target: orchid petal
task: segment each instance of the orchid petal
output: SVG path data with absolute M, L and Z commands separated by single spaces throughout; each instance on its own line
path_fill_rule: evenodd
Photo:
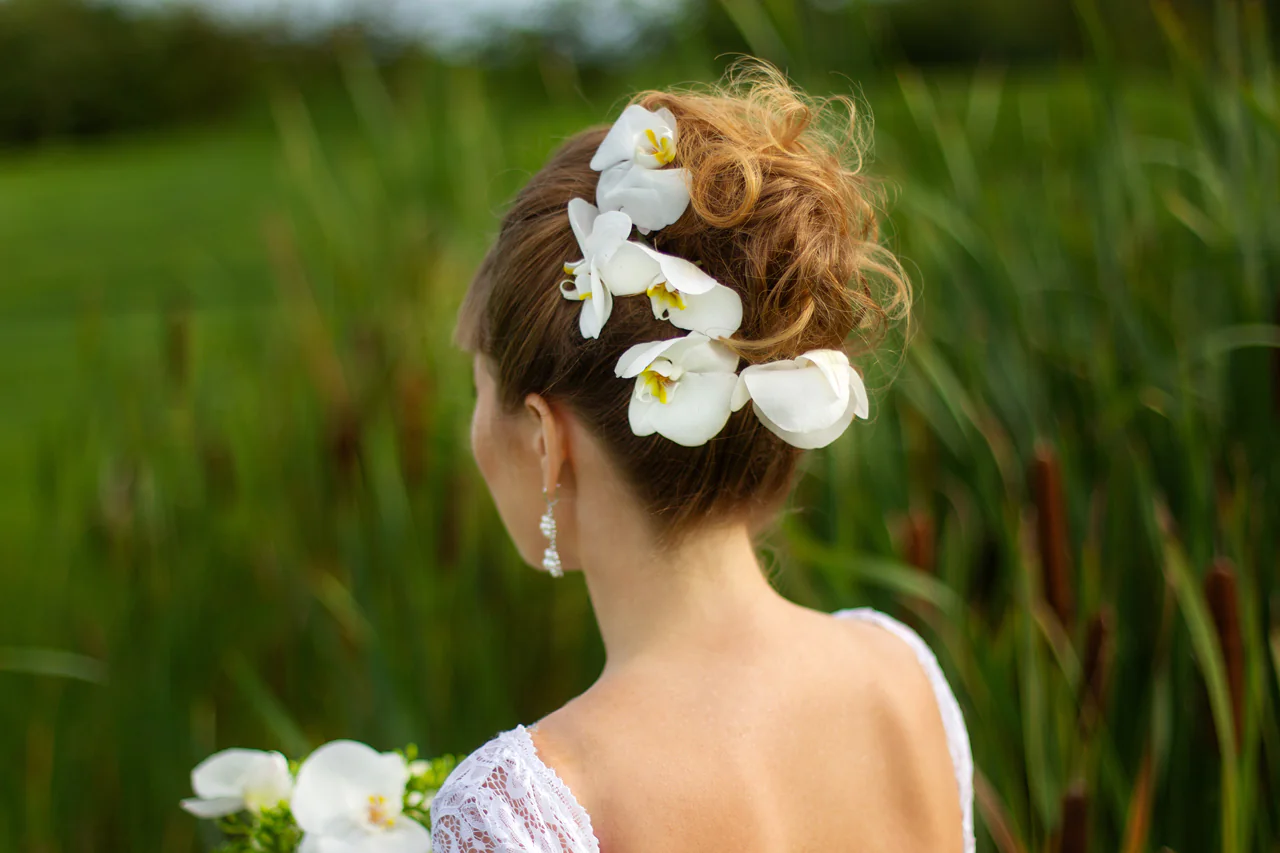
M 184 810 L 198 818 L 207 819 L 218 818 L 241 811 L 246 807 L 243 798 L 236 797 L 197 798 L 183 799 L 180 805 Z
M 850 404 L 835 421 L 825 428 L 806 431 L 791 431 L 783 429 L 775 422 L 756 404 L 754 408 L 755 413 L 765 427 L 791 445 L 801 449 L 815 449 L 824 447 L 836 440 L 852 422 L 855 412 L 854 406 Z
M 415 820 L 403 817 L 396 820 L 395 825 L 383 831 L 372 833 L 353 846 L 359 853 L 429 853 L 431 841 L 431 833 Z
M 710 340 L 701 333 L 694 332 L 679 340 L 682 344 L 678 347 L 674 347 L 667 353 L 668 357 L 686 370 L 695 373 L 735 373 L 739 360 L 737 353 L 720 343 Z
M 578 198 L 572 198 L 568 203 L 568 216 L 570 224 L 578 244 L 585 256 L 587 252 L 587 246 L 596 220 L 600 214 L 599 208 L 584 199 Z
M 664 437 L 681 445 L 691 447 L 701 445 L 721 431 L 730 416 L 730 399 L 737 379 L 732 373 L 686 373 L 680 380 L 669 401 L 665 404 L 655 401 L 639 404 L 643 409 L 644 424 Z M 637 406 L 636 397 L 632 398 L 632 407 Z
M 670 134 L 674 142 L 676 138 L 676 124 L 673 114 L 666 108 L 650 111 L 642 106 L 634 104 L 627 107 L 612 126 L 590 162 L 590 168 L 598 172 L 616 164 L 635 161 L 637 137 L 646 130 L 652 130 L 659 136 Z
M 398 815 L 402 807 L 404 789 L 409 777 L 403 758 L 393 753 L 379 753 L 367 745 L 347 740 L 338 740 L 321 746 L 300 766 L 291 807 L 296 821 L 302 830 L 327 835 L 338 834 L 355 822 L 354 817 L 371 797 L 385 797 L 388 814 Z
M 787 360 L 746 367 L 741 375 L 758 410 L 782 431 L 800 433 L 825 429 L 842 417 L 849 403 L 849 387 L 847 379 L 834 386 L 820 367 L 793 360 Z
M 657 262 L 663 277 L 671 286 L 685 294 L 698 294 L 710 291 L 717 285 L 717 281 L 695 264 L 683 258 L 663 253 L 642 244 L 635 244 Z
M 848 379 L 850 390 L 852 407 L 856 416 L 865 420 L 869 418 L 869 400 L 863 379 L 856 370 L 850 369 Z
M 649 255 L 646 247 L 634 242 L 623 242 L 601 266 L 601 270 L 606 286 L 614 296 L 629 296 L 641 294 L 661 275 L 661 269 L 656 260 Z
M 604 285 L 593 262 L 588 274 L 591 298 L 584 301 L 580 314 L 579 321 L 580 330 L 585 338 L 597 339 L 612 310 L 612 294 Z
M 193 769 L 191 776 L 193 789 L 200 800 L 224 800 L 233 799 L 240 804 L 233 812 L 245 808 L 255 810 L 272 806 L 289 799 L 292 788 L 292 780 L 286 759 L 280 753 L 243 749 L 228 749 L 216 753 L 203 761 Z M 195 814 L 194 806 L 187 809 Z
M 716 283 L 712 289 L 704 293 L 685 295 L 685 308 L 666 306 L 666 319 L 678 328 L 697 331 L 712 337 L 729 337 L 739 329 L 743 314 L 742 299 L 734 290 Z
M 663 340 L 642 343 L 632 346 L 620 357 L 615 369 L 615 375 L 620 378 L 634 378 L 648 368 L 653 361 L 675 345 L 683 342 L 687 338 L 672 338 Z
M 585 256 L 600 263 L 606 262 L 618 248 L 630 237 L 633 225 L 629 215 L 619 211 L 609 211 L 600 214 L 594 221 L 591 232 L 583 248 Z
M 689 195 L 686 170 L 680 169 L 646 169 L 626 163 L 607 168 L 601 175 L 597 187 L 596 198 L 601 210 L 623 212 L 629 215 L 634 225 L 644 233 L 666 227 L 678 220 L 688 207 Z

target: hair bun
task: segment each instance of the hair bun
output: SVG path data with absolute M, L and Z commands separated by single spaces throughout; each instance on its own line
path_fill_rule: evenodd
M 710 275 L 741 293 L 746 310 L 743 327 L 730 343 L 751 362 L 793 357 L 812 348 L 843 348 L 848 337 L 857 332 L 855 351 L 869 349 L 882 337 L 891 320 L 908 313 L 911 296 L 909 283 L 897 259 L 878 242 L 877 206 L 882 195 L 861 170 L 869 141 L 854 99 L 842 96 L 818 100 L 806 98 L 776 69 L 760 61 L 746 60 L 733 65 L 721 85 L 707 90 L 644 93 L 635 100 L 649 109 L 669 108 L 681 128 L 676 164 L 689 171 L 691 210 L 654 238 L 662 250 L 699 262 Z

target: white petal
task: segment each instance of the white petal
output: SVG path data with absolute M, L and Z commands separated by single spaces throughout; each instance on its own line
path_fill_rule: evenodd
M 666 404 L 658 403 L 651 405 L 646 413 L 654 431 L 674 442 L 689 447 L 701 445 L 721 431 L 730 416 L 730 401 L 737 378 L 732 373 L 688 373 L 683 376 Z
M 679 219 L 689 205 L 689 196 L 686 171 L 682 169 L 646 169 L 626 163 L 607 168 L 601 175 L 597 188 L 597 202 L 601 210 L 626 212 L 634 224 L 644 233 L 663 228 Z
M 292 791 L 292 780 L 287 759 L 281 753 L 273 752 L 266 755 L 264 759 L 254 764 L 246 774 L 243 781 L 243 794 L 246 806 L 251 810 L 257 811 L 267 808 L 272 808 L 290 799 Z
M 670 111 L 664 108 L 654 113 L 639 105 L 633 104 L 627 107 L 615 122 L 590 161 L 590 169 L 601 171 L 615 164 L 632 161 L 635 153 L 636 137 L 646 129 L 653 129 L 659 136 L 669 131 L 675 137 L 675 120 Z
M 688 294 L 684 296 L 686 307 L 682 309 L 671 307 L 667 313 L 667 319 L 678 328 L 697 331 L 712 337 L 729 337 L 739 329 L 743 314 L 741 297 L 734 291 L 726 286 L 715 284 L 712 289 L 704 293 Z
M 651 416 L 654 408 L 663 405 L 657 399 L 643 399 L 639 393 L 639 380 L 637 380 L 637 387 L 630 400 L 628 412 L 629 424 L 633 434 L 643 437 L 652 434 L 655 430 Z
M 679 345 L 671 348 L 666 356 L 687 371 L 698 373 L 735 373 L 739 360 L 739 356 L 723 344 L 709 340 L 704 334 L 693 332 L 681 340 Z
M 717 286 L 717 281 L 695 264 L 685 259 L 663 253 L 642 244 L 636 244 L 657 262 L 664 278 L 671 286 L 683 293 L 690 294 L 705 293 Z
M 246 807 L 243 799 L 236 797 L 206 798 L 189 798 L 181 801 L 181 807 L 189 813 L 199 818 L 209 819 L 221 817 L 241 811 Z
M 244 782 L 263 762 L 269 763 L 273 762 L 272 754 L 265 751 L 233 748 L 221 751 L 207 758 L 194 768 L 191 775 L 192 788 L 198 797 L 205 799 L 231 797 L 242 798 L 244 793 Z
M 831 424 L 824 428 L 805 431 L 791 431 L 783 429 L 764 412 L 757 403 L 754 407 L 755 414 L 765 426 L 789 444 L 802 449 L 814 449 L 826 446 L 839 437 L 853 420 L 855 409 L 854 401 L 850 400 L 846 410 Z
M 614 251 L 610 257 L 600 268 L 605 284 L 615 296 L 630 296 L 642 293 L 661 275 L 661 269 L 656 260 L 649 255 L 646 247 L 633 242 L 624 242 Z
M 572 230 L 579 245 L 585 256 L 587 255 L 587 244 L 599 212 L 596 206 L 582 198 L 572 198 L 568 204 L 568 215 Z
M 822 370 L 824 375 L 833 388 L 838 388 L 847 383 L 847 377 L 849 362 L 847 355 L 841 350 L 822 349 L 808 351 L 796 359 L 800 366 L 812 364 Z
M 833 387 L 820 367 L 795 361 L 780 361 L 747 367 L 742 372 L 742 377 L 758 410 L 773 424 L 783 431 L 799 433 L 826 429 L 843 416 L 849 402 L 849 387 L 847 379 Z M 846 365 L 845 370 L 852 370 Z
M 599 263 L 607 261 L 616 249 L 631 236 L 632 223 L 628 215 L 619 211 L 609 211 L 599 215 L 594 222 L 592 230 L 584 248 L 585 256 Z
M 594 264 L 588 274 L 590 285 L 591 298 L 584 301 L 579 320 L 580 329 L 584 337 L 592 339 L 598 338 L 601 330 L 611 314 L 612 308 L 612 295 L 603 283 Z
M 750 399 L 750 391 L 742 372 L 737 377 L 735 388 L 731 400 L 731 408 L 735 412 L 741 409 Z
M 374 831 L 353 846 L 353 850 L 363 853 L 426 853 L 430 852 L 431 836 L 427 829 L 417 822 L 407 818 L 398 818 L 392 828 L 381 831 Z
M 856 416 L 865 420 L 869 417 L 869 398 L 862 378 L 856 370 L 850 369 L 848 378 L 851 397 L 852 408 Z
M 641 343 L 631 347 L 620 357 L 615 369 L 615 375 L 620 378 L 634 378 L 646 369 L 659 356 L 663 354 L 671 347 L 685 340 L 685 338 L 674 338 L 664 340 Z
M 299 826 L 306 832 L 333 834 L 334 823 L 350 819 L 366 805 L 369 797 L 385 796 L 389 812 L 397 813 L 402 806 L 404 788 L 408 780 L 408 771 L 401 757 L 393 753 L 379 753 L 366 745 L 348 740 L 338 740 L 320 747 L 300 766 L 292 802 L 292 811 Z
M 314 833 L 305 834 L 298 849 L 298 853 L 359 853 L 359 847 L 355 844 L 339 838 L 324 836 Z

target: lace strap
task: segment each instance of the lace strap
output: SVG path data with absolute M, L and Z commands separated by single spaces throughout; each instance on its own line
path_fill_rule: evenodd
M 958 785 L 963 819 L 964 853 L 974 853 L 976 846 L 974 831 L 973 804 L 973 763 L 969 738 L 961 710 L 933 652 L 916 632 L 898 620 L 870 607 L 862 607 L 837 611 L 833 616 L 873 623 L 902 639 L 916 655 L 933 689 L 944 727 L 948 747 Z

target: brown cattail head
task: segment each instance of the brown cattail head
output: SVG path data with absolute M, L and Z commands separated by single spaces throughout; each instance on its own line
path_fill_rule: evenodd
M 354 481 L 358 472 L 361 453 L 361 430 L 359 420 L 353 409 L 347 405 L 333 405 L 328 413 L 326 427 L 325 448 L 334 480 L 340 491 L 345 491 Z
M 1057 835 L 1057 842 L 1055 846 L 1057 853 L 1088 853 L 1088 815 L 1089 797 L 1083 781 L 1078 780 L 1073 783 L 1062 799 L 1061 822 Z
M 1224 662 L 1232 707 L 1235 745 L 1238 750 L 1242 742 L 1244 695 L 1244 667 L 1243 650 L 1238 608 L 1237 575 L 1232 561 L 1221 556 L 1214 561 L 1205 579 L 1204 592 L 1215 626 Z
M 1071 572 L 1071 558 L 1060 464 L 1057 455 L 1050 446 L 1041 443 L 1036 450 L 1031 473 L 1032 498 L 1036 508 L 1037 542 L 1041 564 L 1043 593 L 1064 627 L 1070 630 L 1073 621 L 1074 607 Z
M 423 375 L 410 374 L 401 378 L 397 386 L 395 420 L 401 474 L 406 487 L 413 488 L 421 484 L 424 475 L 425 465 L 424 449 L 426 438 L 428 391 L 427 381 Z
M 189 313 L 178 305 L 168 311 L 165 320 L 165 372 L 175 387 L 180 389 L 186 386 L 189 371 L 190 323 Z
M 1104 715 L 1108 696 L 1114 647 L 1114 615 L 1110 606 L 1105 605 L 1089 620 L 1086 635 L 1083 675 L 1080 688 L 1078 725 L 1081 731 L 1086 737 L 1091 733 L 1098 720 Z
M 923 571 L 932 574 L 936 570 L 935 528 L 932 516 L 921 510 L 914 510 L 908 514 L 904 522 L 903 557 L 907 563 Z
M 217 439 L 211 439 L 203 441 L 200 448 L 200 459 L 207 495 L 220 502 L 228 502 L 234 498 L 237 484 L 235 460 L 232 452 L 225 442 Z

